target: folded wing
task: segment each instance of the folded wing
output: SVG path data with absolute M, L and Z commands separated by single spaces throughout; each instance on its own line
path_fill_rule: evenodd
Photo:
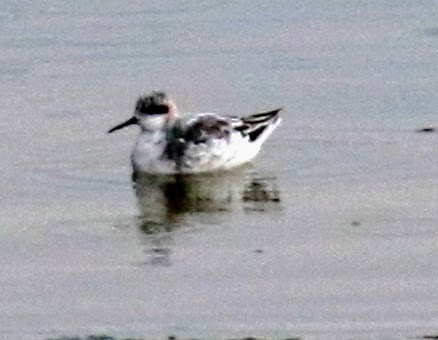
M 281 108 L 261 113 L 257 113 L 243 118 L 233 118 L 232 123 L 232 128 L 240 132 L 244 136 L 248 136 L 250 141 L 253 142 L 257 140 L 259 136 L 263 133 L 268 126 L 273 123 L 278 119 Z

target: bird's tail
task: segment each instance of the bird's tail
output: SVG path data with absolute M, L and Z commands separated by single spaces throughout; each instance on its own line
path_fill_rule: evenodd
M 260 113 L 258 113 L 242 118 L 242 121 L 247 124 L 256 125 L 266 123 L 268 123 L 274 120 L 279 116 L 279 112 L 281 111 L 281 107 L 277 109 Z
M 263 143 L 276 127 L 280 121 L 279 113 L 281 108 L 269 111 L 253 114 L 246 117 L 240 119 L 239 122 L 234 125 L 234 129 L 240 131 L 244 136 L 248 136 L 250 141 L 253 142 L 257 141 L 258 142 Z

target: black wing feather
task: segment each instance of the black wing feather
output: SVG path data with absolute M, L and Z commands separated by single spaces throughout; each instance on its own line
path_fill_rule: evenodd
M 250 142 L 256 141 L 260 135 L 264 132 L 268 125 L 278 119 L 278 115 L 281 109 L 281 108 L 274 110 L 258 113 L 239 119 L 233 117 L 233 129 L 239 131 L 244 136 L 249 136 Z

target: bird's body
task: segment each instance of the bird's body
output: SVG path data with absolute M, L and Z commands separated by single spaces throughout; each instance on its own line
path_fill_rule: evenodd
M 219 116 L 213 113 L 203 113 L 192 115 L 186 114 L 182 116 L 177 115 L 175 106 L 163 92 L 154 92 L 153 94 L 140 98 L 137 103 L 135 116 L 126 122 L 115 127 L 108 132 L 111 132 L 131 124 L 139 124 L 142 129 L 131 155 L 134 171 L 158 174 L 197 173 L 231 169 L 253 160 L 260 150 L 261 146 L 267 138 L 280 123 L 279 113 L 280 109 L 256 114 L 241 118 L 226 116 Z

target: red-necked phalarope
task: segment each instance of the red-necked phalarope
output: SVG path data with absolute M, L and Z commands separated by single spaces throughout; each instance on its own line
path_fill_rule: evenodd
M 194 115 L 178 116 L 176 105 L 162 92 L 156 91 L 137 100 L 134 116 L 125 122 L 110 129 L 109 133 L 130 125 L 135 124 L 141 126 L 141 131 L 131 155 L 132 164 L 135 172 L 141 172 L 159 174 L 196 173 L 230 169 L 251 161 L 258 153 L 263 143 L 278 125 L 281 120 L 279 116 L 280 109 L 255 114 L 241 118 L 230 116 L 219 116 L 213 113 L 202 113 Z

